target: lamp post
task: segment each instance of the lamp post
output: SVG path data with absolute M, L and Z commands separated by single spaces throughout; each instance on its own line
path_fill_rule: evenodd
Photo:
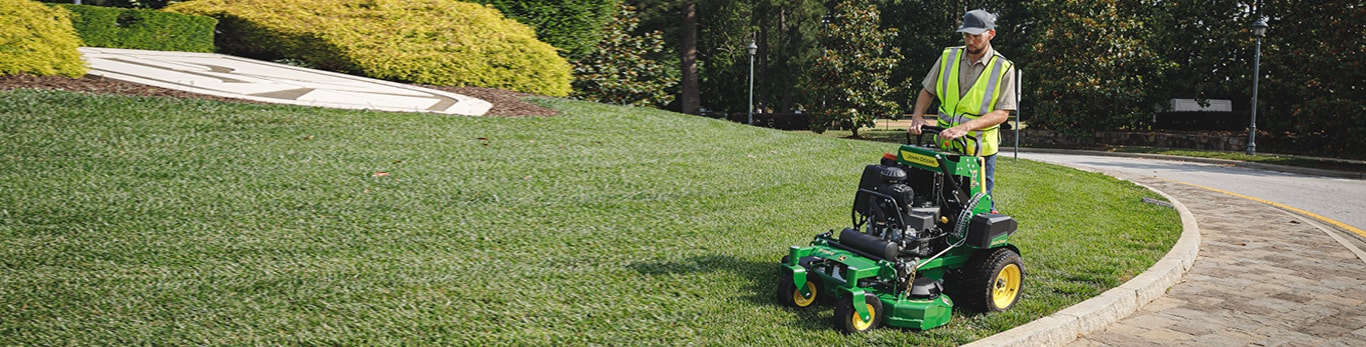
M 754 57 L 758 47 L 753 39 L 747 47 L 747 49 L 749 56 L 749 98 L 747 111 L 748 113 L 748 124 L 753 126 L 753 109 L 754 111 L 753 98 L 754 72 Z
M 1254 76 L 1252 88 L 1251 107 L 1251 117 L 1249 131 L 1249 139 L 1247 147 L 1247 155 L 1255 155 L 1256 118 L 1258 106 L 1257 99 L 1259 74 L 1260 54 L 1261 39 L 1264 37 L 1268 26 L 1263 18 L 1260 18 L 1251 25 L 1253 35 L 1256 39 L 1254 65 Z

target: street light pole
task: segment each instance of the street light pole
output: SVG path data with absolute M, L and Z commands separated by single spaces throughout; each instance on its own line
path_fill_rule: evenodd
M 1254 67 L 1254 78 L 1252 87 L 1251 108 L 1251 117 L 1249 131 L 1249 138 L 1247 148 L 1247 155 L 1256 155 L 1256 146 L 1255 142 L 1256 130 L 1256 121 L 1258 105 L 1257 101 L 1260 58 L 1260 51 L 1261 41 L 1268 27 L 1264 19 L 1260 18 L 1252 24 L 1252 31 L 1255 38 L 1256 36 Z
M 754 57 L 758 47 L 753 39 L 747 47 L 747 49 L 749 56 L 749 99 L 747 111 L 748 117 L 748 124 L 753 126 L 753 109 L 754 111 L 753 98 L 754 72 Z

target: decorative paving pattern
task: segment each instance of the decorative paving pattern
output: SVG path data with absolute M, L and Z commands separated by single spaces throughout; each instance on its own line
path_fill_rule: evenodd
M 1104 329 L 1082 335 L 1069 346 L 1366 346 L 1366 297 L 1362 294 L 1366 284 L 1366 267 L 1357 256 L 1306 219 L 1261 203 L 1185 185 L 1154 179 L 1133 179 L 1176 197 L 1194 211 L 1201 233 L 1200 253 L 1194 265 L 1168 293 Z
M 427 112 L 456 115 L 477 116 L 485 114 L 492 106 L 489 102 L 463 95 L 387 81 L 211 53 L 174 52 L 82 47 L 81 52 L 90 69 L 89 74 L 117 80 L 203 94 L 273 103 L 335 108 L 409 112 Z

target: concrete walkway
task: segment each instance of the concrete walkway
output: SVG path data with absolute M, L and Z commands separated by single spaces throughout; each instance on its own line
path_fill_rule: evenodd
M 202 94 L 272 103 L 350 109 L 362 109 L 405 112 L 427 112 L 455 115 L 477 116 L 485 114 L 492 106 L 489 102 L 459 94 L 387 81 L 218 54 L 82 47 L 80 51 L 90 70 L 89 74 L 106 78 Z

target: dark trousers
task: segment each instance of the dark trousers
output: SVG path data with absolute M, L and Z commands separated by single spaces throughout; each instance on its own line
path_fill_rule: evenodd
M 992 194 L 994 189 L 994 175 L 997 155 L 994 154 L 989 156 L 984 157 L 985 161 L 985 171 L 986 191 L 988 196 L 992 196 L 992 209 L 995 210 L 994 201 L 994 195 Z

